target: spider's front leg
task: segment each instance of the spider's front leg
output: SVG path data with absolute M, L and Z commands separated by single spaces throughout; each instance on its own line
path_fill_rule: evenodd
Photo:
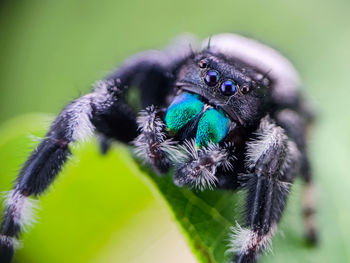
M 245 181 L 245 186 L 247 189 L 247 200 L 245 209 L 246 221 L 244 228 L 238 227 L 233 230 L 231 251 L 236 253 L 236 262 L 255 262 L 262 251 L 268 249 L 284 209 L 291 184 L 296 174 L 300 160 L 300 155 L 295 143 L 289 139 L 282 128 L 277 126 L 268 116 L 262 119 L 257 133 L 258 137 L 254 140 L 248 143 L 247 154 L 247 164 L 249 173 L 241 178 Z
M 103 121 L 107 117 L 122 122 L 124 126 L 124 130 L 118 130 L 113 133 L 116 138 L 123 142 L 130 142 L 136 135 L 136 118 L 134 112 L 119 97 L 118 93 L 112 90 L 117 87 L 115 87 L 112 80 L 98 82 L 93 92 L 79 98 L 67 105 L 54 121 L 51 126 L 45 137 L 31 154 L 29 158 L 25 163 L 16 180 L 13 189 L 9 194 L 7 199 L 6 206 L 1 226 L 0 241 L 0 256 L 1 262 L 10 262 L 13 255 L 17 239 L 28 220 L 31 205 L 28 197 L 33 196 L 37 197 L 47 189 L 68 159 L 71 154 L 69 147 L 72 143 L 87 140 L 97 129 L 106 132 L 114 127 Z
M 176 52 L 177 57 L 175 58 L 167 53 L 159 51 L 151 51 L 142 53 L 130 58 L 110 76 L 104 80 L 98 82 L 94 91 L 75 100 L 65 107 L 53 123 L 45 137 L 31 154 L 18 175 L 13 189 L 9 194 L 0 231 L 0 256 L 1 262 L 11 262 L 17 240 L 26 222 L 28 208 L 30 207 L 28 196 L 38 196 L 46 190 L 60 171 L 70 155 L 69 146 L 74 142 L 87 140 L 95 131 L 99 134 L 102 142 L 102 152 L 108 151 L 108 143 L 110 138 L 126 143 L 132 141 L 137 135 L 136 115 L 129 105 L 124 101 L 125 93 L 129 86 L 134 85 L 140 88 L 142 92 L 141 98 L 142 104 L 147 105 L 151 104 L 160 105 L 164 104 L 166 95 L 171 87 L 174 72 L 189 53 L 186 45 L 186 49 L 182 48 Z

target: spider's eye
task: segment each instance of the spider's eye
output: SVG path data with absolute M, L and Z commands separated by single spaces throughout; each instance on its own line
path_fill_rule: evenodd
M 222 93 L 226 96 L 230 96 L 236 93 L 236 85 L 233 81 L 229 80 L 226 80 L 226 81 L 222 83 L 221 88 L 220 88 Z
M 241 91 L 243 94 L 247 94 L 250 90 L 250 89 L 249 85 L 246 84 L 242 85 L 241 90 Z
M 205 78 L 204 79 L 207 85 L 213 87 L 211 86 L 215 86 L 218 83 L 219 79 L 219 73 L 217 71 L 213 70 L 209 70 L 206 74 Z
M 205 69 L 208 65 L 207 61 L 208 60 L 204 59 L 198 62 L 198 66 L 203 69 L 204 67 Z

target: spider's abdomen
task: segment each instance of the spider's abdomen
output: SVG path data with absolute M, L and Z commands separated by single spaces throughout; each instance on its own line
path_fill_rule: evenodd
M 165 122 L 169 131 L 174 134 L 180 133 L 185 129 L 192 129 L 191 133 L 195 132 L 196 141 L 197 147 L 207 146 L 209 142 L 217 143 L 223 140 L 226 136 L 229 130 L 230 120 L 222 111 L 206 106 L 200 99 L 198 95 L 185 92 L 175 97 L 168 109 L 165 118 Z

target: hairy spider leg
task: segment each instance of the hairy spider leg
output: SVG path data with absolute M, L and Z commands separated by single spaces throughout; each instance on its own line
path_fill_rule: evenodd
M 131 142 L 137 135 L 136 113 L 124 100 L 124 92 L 133 84 L 146 91 L 141 92 L 143 104 L 153 103 L 160 106 L 165 102 L 165 98 L 179 64 L 183 60 L 191 53 L 189 45 L 180 45 L 180 49 L 170 49 L 165 52 L 161 51 L 150 51 L 137 54 L 129 59 L 109 77 L 96 83 L 94 91 L 75 100 L 66 106 L 54 121 L 45 137 L 31 154 L 21 170 L 15 182 L 13 189 L 8 196 L 0 232 L 0 254 L 1 262 L 7 263 L 12 259 L 19 235 L 27 222 L 31 205 L 29 196 L 37 197 L 45 191 L 60 171 L 71 154 L 69 147 L 72 143 L 85 141 L 96 132 L 100 136 L 102 144 L 102 152 L 107 152 L 111 138 L 126 143 Z
M 258 136 L 247 144 L 247 159 L 246 163 L 249 173 L 241 177 L 245 182 L 244 187 L 247 191 L 245 211 L 246 224 L 242 227 L 238 226 L 232 230 L 232 238 L 230 251 L 235 253 L 235 260 L 240 263 L 245 262 L 255 262 L 261 252 L 268 249 L 284 209 L 291 184 L 298 170 L 300 155 L 296 145 L 293 141 L 289 139 L 284 130 L 273 122 L 268 115 L 262 119 L 256 134 Z
M 307 240 L 310 244 L 316 244 L 318 240 L 317 228 L 315 215 L 316 211 L 316 204 L 315 187 L 313 181 L 313 177 L 307 152 L 307 147 L 306 143 L 308 128 L 312 120 L 307 116 L 303 116 L 306 114 L 298 113 L 290 109 L 280 110 L 276 115 L 276 119 L 279 125 L 285 129 L 287 134 L 295 141 L 301 153 L 301 160 L 300 175 L 304 182 L 303 191 L 303 198 L 302 203 L 304 223 L 305 232 L 305 236 Z
M 29 200 L 29 196 L 37 197 L 44 192 L 53 181 L 56 176 L 61 170 L 71 153 L 69 147 L 72 143 L 87 140 L 100 126 L 101 120 L 97 120 L 103 115 L 108 115 L 108 117 L 123 124 L 124 129 L 118 129 L 113 136 L 123 142 L 127 142 L 133 139 L 136 135 L 136 128 L 135 115 L 131 109 L 108 90 L 108 85 L 104 82 L 99 82 L 93 92 L 75 100 L 66 106 L 54 121 L 45 137 L 31 154 L 21 170 L 15 182 L 13 189 L 8 196 L 7 203 L 1 227 L 0 244 L 0 254 L 1 262 L 10 262 L 14 252 L 14 247 L 17 242 L 16 240 L 27 222 L 30 205 Z

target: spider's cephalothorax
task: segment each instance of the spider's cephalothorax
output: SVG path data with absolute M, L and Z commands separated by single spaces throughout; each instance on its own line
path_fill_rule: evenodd
M 254 262 L 269 244 L 283 212 L 289 190 L 297 174 L 301 175 L 305 182 L 304 214 L 307 238 L 313 242 L 317 241 L 314 217 L 314 204 L 312 200 L 312 181 L 306 149 L 306 130 L 313 116 L 299 93 L 300 81 L 292 65 L 276 51 L 256 41 L 232 34 L 215 35 L 201 48 L 194 43 L 183 39 L 164 51 L 150 51 L 138 54 L 130 58 L 112 74 L 103 80 L 97 82 L 92 92 L 77 99 L 67 105 L 52 124 L 45 138 L 32 153 L 22 169 L 8 198 L 1 229 L 0 242 L 0 262 L 10 262 L 14 252 L 16 240 L 24 226 L 30 196 L 39 196 L 51 183 L 70 155 L 69 145 L 77 141 L 83 141 L 96 132 L 99 136 L 103 153 L 108 150 L 110 141 L 114 139 L 134 146 L 136 154 L 160 175 L 173 168 L 175 182 L 179 187 L 186 186 L 203 190 L 217 188 L 234 190 L 246 188 L 245 225 L 233 228 L 230 245 L 236 262 Z M 139 87 L 142 110 L 137 115 L 127 100 L 130 87 Z

